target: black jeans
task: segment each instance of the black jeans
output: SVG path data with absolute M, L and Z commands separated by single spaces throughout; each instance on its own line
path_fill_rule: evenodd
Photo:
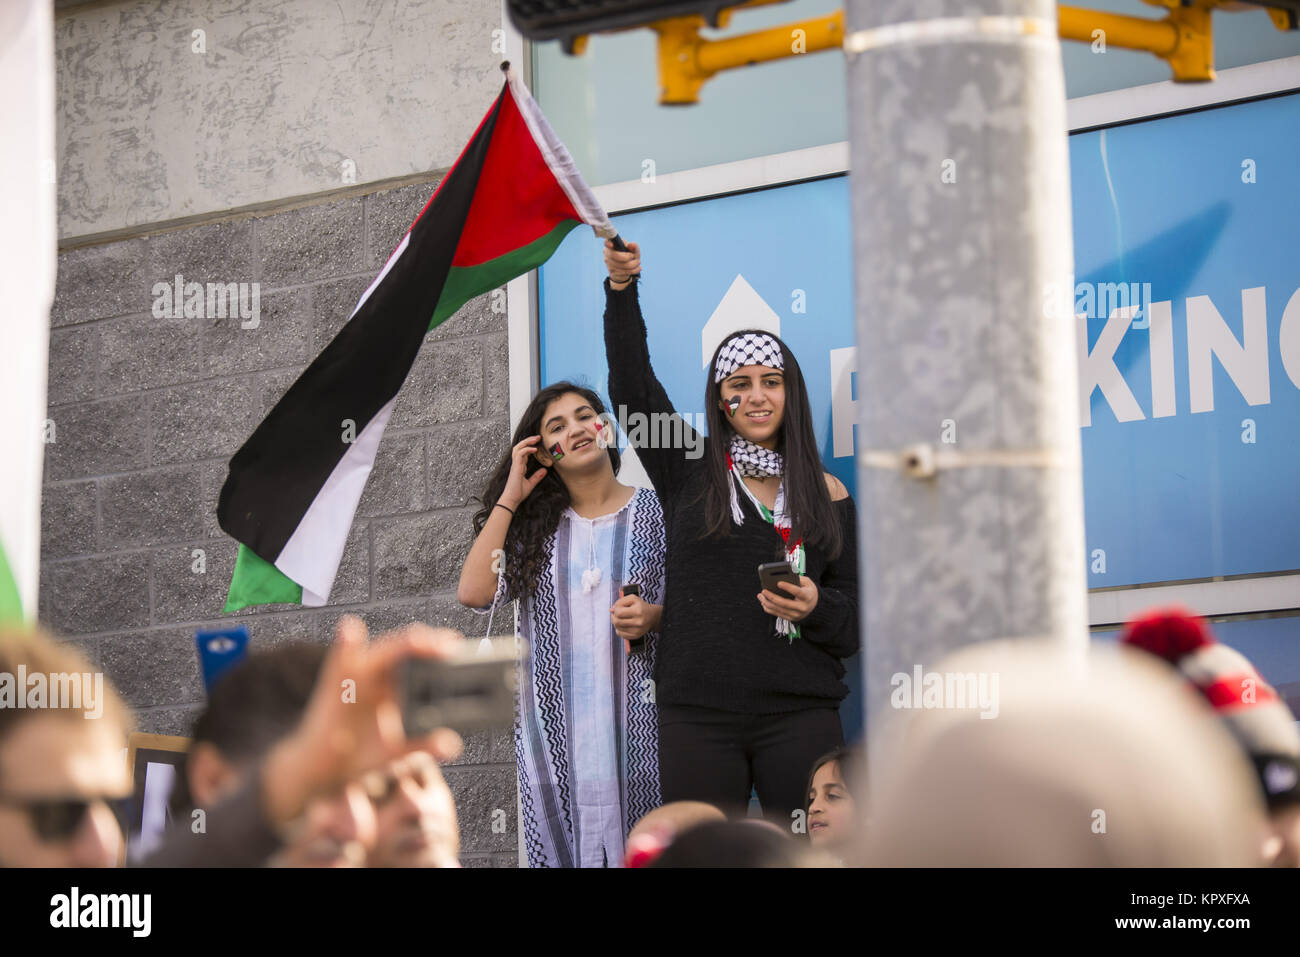
M 749 715 L 698 707 L 662 705 L 659 710 L 659 763 L 663 803 L 693 799 L 716 805 L 732 817 L 744 816 L 752 789 L 756 790 L 765 817 L 785 829 L 791 826 L 794 811 L 806 808 L 808 778 L 814 760 L 844 743 L 837 707 L 816 708 L 775 714 Z

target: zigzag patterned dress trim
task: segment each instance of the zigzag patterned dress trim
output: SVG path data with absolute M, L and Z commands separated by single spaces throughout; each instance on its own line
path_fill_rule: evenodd
M 546 568 L 533 595 L 523 597 L 519 630 L 532 652 L 519 674 L 514 735 L 526 851 L 530 867 L 620 866 L 626 834 L 638 819 L 661 803 L 658 767 L 658 721 L 652 681 L 657 633 L 647 634 L 644 650 L 627 656 L 608 619 L 608 609 L 618 598 L 618 588 L 625 582 L 637 582 L 647 603 L 662 604 L 664 585 L 664 519 L 658 498 L 652 489 L 637 489 L 626 507 L 591 524 L 566 511 L 545 546 Z M 584 564 L 592 534 L 597 536 L 601 580 L 594 595 L 584 595 L 573 558 L 580 553 Z M 616 788 L 600 785 L 616 769 Z M 603 626 L 591 612 L 598 604 L 603 611 Z M 504 580 L 499 584 L 498 599 L 506 598 Z M 588 692 L 592 687 L 605 690 L 593 697 Z M 607 750 L 598 746 L 602 740 L 613 745 Z

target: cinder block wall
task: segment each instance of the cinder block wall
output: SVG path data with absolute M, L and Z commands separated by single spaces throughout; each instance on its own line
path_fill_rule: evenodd
M 308 610 L 282 605 L 226 617 L 220 614 L 238 546 L 218 528 L 214 510 L 230 457 L 342 323 L 437 184 L 432 182 L 62 251 L 50 344 L 49 411 L 55 438 L 46 448 L 39 614 L 46 625 L 79 645 L 134 706 L 141 731 L 186 735 L 204 699 L 193 639 L 195 629 L 245 622 L 255 648 L 293 639 L 327 642 L 344 610 L 363 616 L 373 633 L 416 620 L 457 627 L 477 637 L 486 623 L 457 604 L 454 588 L 471 539 L 472 503 L 509 438 L 506 317 L 481 296 L 430 334 L 399 399 L 359 509 L 329 608 Z M 466 865 L 516 866 L 515 762 L 509 728 L 469 738 L 463 759 L 445 772 L 457 802 Z M 154 283 L 172 282 L 178 272 L 186 282 L 259 283 L 261 314 L 258 328 L 242 329 L 240 318 L 158 319 L 152 313 Z

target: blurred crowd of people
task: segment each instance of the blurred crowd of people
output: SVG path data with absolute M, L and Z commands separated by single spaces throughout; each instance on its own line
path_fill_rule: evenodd
M 985 643 L 964 648 L 936 667 L 943 672 L 998 674 L 1001 700 L 995 720 L 958 707 L 896 711 L 875 739 L 870 782 L 861 750 L 841 747 L 809 767 L 805 809 L 786 822 L 693 801 L 670 802 L 645 814 L 627 836 L 625 867 L 969 866 L 1300 866 L 1300 738 L 1294 714 L 1241 654 L 1217 642 L 1200 619 L 1177 609 L 1153 611 L 1129 624 L 1118 646 L 1096 641 L 1084 657 L 1042 643 Z M 404 735 L 393 676 L 409 657 L 449 657 L 463 638 L 416 624 L 370 641 L 360 620 L 345 616 L 332 647 L 292 643 L 254 652 L 217 682 L 197 723 L 171 798 L 171 827 L 144 866 L 458 867 L 461 839 L 455 804 L 439 766 L 459 755 L 463 742 L 448 728 L 414 741 Z M 73 648 L 36 631 L 0 634 L 0 675 L 72 675 L 84 683 L 81 707 L 24 707 L 0 693 L 0 862 L 7 866 L 117 866 L 124 860 L 120 809 L 132 787 L 124 755 L 132 714 L 109 685 L 94 695 L 91 665 Z M 345 681 L 355 682 L 354 701 L 337 693 Z

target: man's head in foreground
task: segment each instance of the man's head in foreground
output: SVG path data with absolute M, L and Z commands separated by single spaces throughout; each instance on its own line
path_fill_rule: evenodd
M 185 770 L 189 802 L 181 794 L 173 805 L 191 803 L 196 808 L 210 808 L 240 788 L 273 746 L 290 734 L 299 724 L 321 670 L 327 649 L 314 644 L 296 642 L 254 652 L 219 679 L 195 728 Z M 376 834 L 375 812 L 360 783 L 349 783 L 333 794 L 313 799 L 288 832 L 285 846 L 269 863 L 276 866 L 303 867 L 334 867 L 363 866 Z
M 917 709 L 891 714 L 877 751 L 880 771 L 871 775 L 866 855 L 856 862 L 880 866 L 1054 866 L 1186 867 L 1256 865 L 1264 810 L 1248 763 L 1206 703 L 1164 665 L 1141 652 L 1095 644 L 1084 657 L 1059 647 L 1024 640 L 982 643 L 953 653 L 934 669 L 944 674 L 998 674 L 998 717 L 984 721 L 974 709 Z
M 131 714 L 113 690 L 78 652 L 37 631 L 0 631 L 0 866 L 37 867 L 115 867 L 124 837 L 110 804 L 128 797 L 129 777 L 124 756 Z
M 459 841 L 455 807 L 435 758 L 418 750 L 393 760 L 384 768 L 347 783 L 331 794 L 313 799 L 288 832 L 285 848 L 267 863 L 277 866 L 298 867 L 382 866 L 387 867 L 458 866 Z M 193 804 L 208 808 L 238 788 L 272 748 L 297 728 L 322 671 L 327 649 L 313 644 L 295 643 L 255 652 L 220 679 L 196 728 L 185 774 Z

